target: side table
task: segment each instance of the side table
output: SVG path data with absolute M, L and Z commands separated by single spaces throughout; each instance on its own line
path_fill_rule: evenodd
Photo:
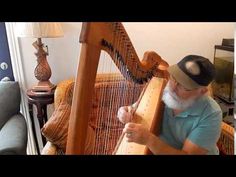
M 35 105 L 37 112 L 37 119 L 39 123 L 40 129 L 39 131 L 41 131 L 41 129 L 48 119 L 47 116 L 47 105 L 54 103 L 54 95 L 55 89 L 51 90 L 53 91 L 43 92 L 33 92 L 32 89 L 28 89 L 30 90 L 27 90 L 27 96 L 28 100 L 29 112 L 32 123 L 33 134 L 35 141 L 38 154 L 40 154 L 39 143 L 39 139 L 38 141 L 36 131 L 33 110 L 33 105 Z M 46 143 L 46 140 L 44 136 L 40 133 L 42 138 L 43 145 L 47 144 Z

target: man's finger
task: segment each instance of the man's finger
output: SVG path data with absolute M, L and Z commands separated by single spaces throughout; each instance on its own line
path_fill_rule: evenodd
M 127 123 L 125 126 L 125 128 L 135 128 L 136 127 L 136 123 Z
M 131 133 L 135 131 L 135 129 L 133 128 L 125 127 L 123 130 L 124 133 Z

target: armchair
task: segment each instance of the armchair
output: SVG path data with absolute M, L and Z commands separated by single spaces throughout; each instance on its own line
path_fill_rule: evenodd
M 26 155 L 27 139 L 27 128 L 25 119 L 21 113 L 20 112 L 20 103 L 21 99 L 20 94 L 20 90 L 18 82 L 8 81 L 0 81 L 0 155 Z
M 99 137 L 96 142 L 97 146 L 95 147 L 101 147 L 93 150 L 92 154 L 111 154 L 118 140 L 124 126 L 116 117 L 118 108 L 124 105 L 129 105 L 133 103 L 131 100 L 137 100 L 142 90 L 144 85 L 135 86 L 135 95 L 129 94 L 127 92 L 126 99 L 119 103 L 116 99 L 110 99 L 110 93 L 113 92 L 120 96 L 124 90 L 120 88 L 128 88 L 133 89 L 134 85 L 128 83 L 119 73 L 118 75 L 114 74 L 102 74 L 97 76 L 95 84 L 95 88 L 92 105 L 92 109 L 89 120 L 90 133 L 96 132 L 96 137 Z M 54 101 L 55 105 L 55 110 L 57 109 L 61 101 L 71 99 L 72 95 L 65 93 L 69 93 L 68 89 L 75 80 L 71 79 L 69 80 L 65 80 L 59 83 L 55 91 L 55 97 Z M 54 155 L 63 154 L 63 151 L 51 141 L 48 141 L 44 147 L 41 153 L 43 155 Z M 107 143 L 105 148 L 102 148 L 104 143 L 104 139 L 102 137 L 106 135 L 111 141 Z M 103 116 L 98 118 L 99 122 L 97 119 L 98 112 L 103 112 Z M 100 103 L 100 99 L 102 95 L 103 99 L 103 107 Z M 113 106 L 112 108 L 108 105 L 112 104 Z M 92 141 L 93 134 L 90 140 Z M 58 137 L 57 137 L 53 139 L 58 139 Z M 61 133 L 57 133 L 57 135 Z M 112 111 L 109 110 L 112 109 Z
M 222 155 L 234 155 L 234 128 L 230 126 L 223 122 L 222 121 L 221 129 L 222 127 L 221 135 L 219 139 L 217 144 L 219 148 L 221 156 Z M 65 97 L 65 91 L 73 81 L 73 79 L 69 79 L 71 80 L 65 80 L 59 83 L 56 89 L 55 94 L 55 108 L 58 106 L 62 99 L 63 100 Z M 50 155 L 63 154 L 61 150 L 59 148 L 49 141 L 48 141 L 42 151 L 42 154 L 46 155 Z M 107 79 L 106 78 L 104 79 L 98 78 L 96 82 L 97 84 L 99 83 L 104 82 L 105 79 L 107 83 Z M 212 96 L 212 91 L 210 86 L 209 89 L 209 95 Z M 122 124 L 119 124 L 118 128 L 120 129 L 124 128 Z M 98 84 L 97 87 L 95 85 L 95 89 L 98 90 L 99 89 Z M 140 91 L 142 90 L 142 87 L 139 87 Z M 114 113 L 115 115 L 117 114 L 115 113 Z

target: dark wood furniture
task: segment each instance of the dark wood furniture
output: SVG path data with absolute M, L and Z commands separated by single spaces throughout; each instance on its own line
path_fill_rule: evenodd
M 41 129 L 48 119 L 47 116 L 47 105 L 54 103 L 54 93 L 55 89 L 51 91 L 45 92 L 33 92 L 32 89 L 28 89 L 30 90 L 27 90 L 27 96 L 28 100 L 29 112 L 32 123 L 33 134 L 35 141 L 38 154 L 40 154 L 39 144 L 39 140 L 37 137 L 37 132 L 35 131 L 40 131 L 41 137 L 42 137 L 43 147 L 46 143 L 46 140 L 44 136 L 41 133 Z M 33 109 L 33 105 L 35 105 L 36 109 L 36 113 L 38 122 L 40 127 L 40 130 L 36 130 L 35 123 L 35 121 Z

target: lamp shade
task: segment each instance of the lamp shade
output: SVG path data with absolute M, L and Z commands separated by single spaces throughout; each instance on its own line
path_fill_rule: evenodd
M 17 23 L 16 24 L 16 33 L 18 37 L 26 37 L 43 38 L 51 38 L 62 37 L 64 34 L 60 23 L 40 22 L 27 23 L 23 22 L 19 22 Z

